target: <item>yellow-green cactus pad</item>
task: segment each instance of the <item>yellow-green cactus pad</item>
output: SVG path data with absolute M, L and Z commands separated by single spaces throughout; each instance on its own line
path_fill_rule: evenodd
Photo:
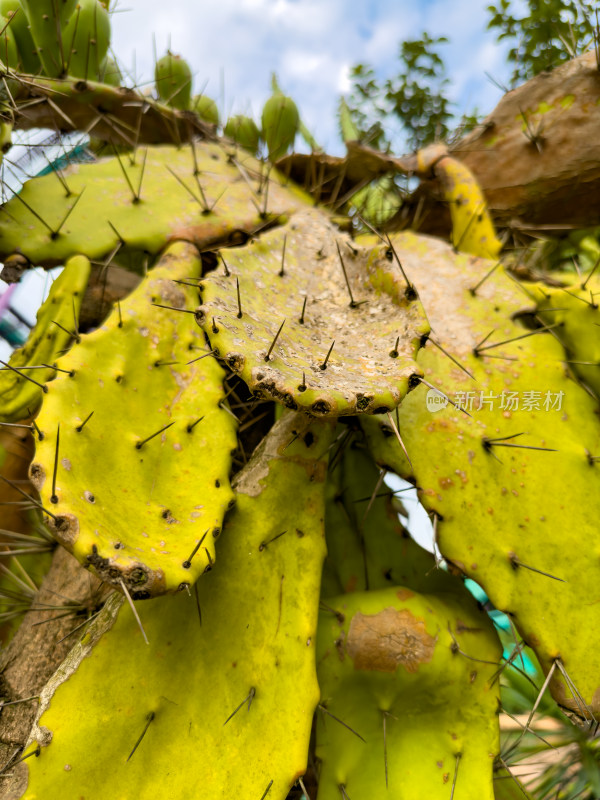
M 243 248 L 227 251 L 225 268 L 207 276 L 201 287 L 202 301 L 200 322 L 212 345 L 255 394 L 278 400 L 288 407 L 324 416 L 375 413 L 395 408 L 421 375 L 414 358 L 429 327 L 419 300 L 407 284 L 388 246 L 356 247 L 316 209 L 296 213 L 288 225 L 268 233 Z
M 317 756 L 321 761 L 318 800 L 332 800 L 388 797 L 392 800 L 412 800 L 417 797 L 445 800 L 494 800 L 492 767 L 499 748 L 498 712 L 499 684 L 489 685 L 501 651 L 490 621 L 465 590 L 462 599 L 453 594 L 416 594 L 409 589 L 396 587 L 378 591 L 348 594 L 327 601 L 330 609 L 320 614 L 317 653 L 318 676 L 324 712 L 317 716 Z
M 401 258 L 422 296 L 437 342 L 455 361 L 430 342 L 418 359 L 429 382 L 471 415 L 462 412 L 426 386 L 418 387 L 399 408 L 400 433 L 412 464 L 408 463 L 387 419 L 382 428 L 376 420 L 363 420 L 375 461 L 417 482 L 422 503 L 438 520 L 438 543 L 445 558 L 482 586 L 496 607 L 510 615 L 525 641 L 534 649 L 546 673 L 553 672 L 550 687 L 556 700 L 583 716 L 600 713 L 600 657 L 578 632 L 600 625 L 600 607 L 593 602 L 600 579 L 597 526 L 600 473 L 593 458 L 600 454 L 600 435 L 595 402 L 567 373 L 564 350 L 551 331 L 526 329 L 512 315 L 533 305 L 531 297 L 499 268 L 489 275 L 495 263 L 453 254 L 448 246 L 429 238 L 406 233 L 395 240 Z
M 155 796 L 209 800 L 246 797 L 284 800 L 296 778 L 305 772 L 313 713 L 319 697 L 315 668 L 315 655 L 320 571 L 324 555 L 324 483 L 331 426 L 315 421 L 305 436 L 306 421 L 289 414 L 276 425 L 236 481 L 237 505 L 227 522 L 219 546 L 219 558 L 213 570 L 197 583 L 201 623 L 193 593 L 152 600 L 137 606 L 150 645 L 146 645 L 128 606 L 123 605 L 113 626 L 91 647 L 97 637 L 92 630 L 77 646 L 43 692 L 36 739 L 47 746 L 30 766 L 27 800 L 47 800 L 51 797 L 84 797 L 88 800 L 154 800 Z M 104 629 L 110 626 L 120 601 L 114 599 L 102 615 Z
M 538 299 L 538 316 L 547 324 L 557 324 L 557 333 L 566 350 L 569 363 L 573 372 L 600 398 L 600 312 L 595 298 L 600 294 L 600 282 L 594 277 L 585 284 L 585 288 L 580 284 L 573 285 L 558 289 L 537 285 L 534 292 Z
M 123 581 L 134 597 L 142 598 L 173 591 L 190 584 L 215 561 L 215 539 L 221 531 L 223 516 L 233 497 L 229 483 L 230 451 L 236 447 L 235 419 L 219 405 L 224 399 L 223 370 L 212 357 L 191 361 L 206 352 L 205 342 L 189 318 L 195 303 L 193 289 L 173 281 L 201 273 L 198 253 L 190 244 L 172 244 L 159 263 L 98 330 L 81 337 L 81 341 L 57 364 L 63 372 L 49 386 L 37 423 L 44 434 L 30 471 L 45 508 L 54 514 L 47 522 L 55 537 L 86 566 L 92 567 L 103 580 L 120 588 Z M 169 305 L 170 309 L 156 308 L 153 304 Z
M 358 432 L 353 434 L 329 475 L 326 492 L 326 524 L 327 556 L 324 568 L 322 595 L 328 597 L 339 593 L 381 589 L 396 585 L 406 586 L 416 591 L 451 591 L 455 582 L 462 589 L 460 582 L 448 573 L 436 568 L 434 558 L 412 539 L 398 518 L 400 503 L 381 479 L 381 475 L 365 445 L 362 435 Z
M 51 286 L 48 297 L 37 313 L 36 322 L 24 346 L 14 351 L 8 363 L 13 369 L 4 366 L 0 371 L 0 420 L 14 422 L 29 416 L 38 408 L 45 390 L 44 385 L 56 376 L 57 372 L 52 368 L 55 360 L 77 334 L 80 307 L 90 274 L 90 263 L 84 256 L 75 256 L 68 261 L 65 268 Z M 32 370 L 26 367 L 41 367 Z
M 259 170 L 257 162 L 248 155 L 243 156 L 246 169 L 239 170 L 217 145 L 199 143 L 177 149 L 169 146 L 139 149 L 134 164 L 127 155 L 110 157 L 91 164 L 76 164 L 64 171 L 64 178 L 71 194 L 67 195 L 63 184 L 53 173 L 27 181 L 20 194 L 4 206 L 6 213 L 0 221 L 0 257 L 21 252 L 32 264 L 47 267 L 62 263 L 74 253 L 81 253 L 94 260 L 104 260 L 109 256 L 127 265 L 127 256 L 134 253 L 157 254 L 171 241 L 189 241 L 206 250 L 214 243 L 226 243 L 229 237 L 243 241 L 246 236 L 296 208 L 300 202 L 300 194 L 283 188 L 275 178 L 270 180 L 266 217 L 255 193 L 258 184 L 252 184 L 247 177 L 248 170 Z

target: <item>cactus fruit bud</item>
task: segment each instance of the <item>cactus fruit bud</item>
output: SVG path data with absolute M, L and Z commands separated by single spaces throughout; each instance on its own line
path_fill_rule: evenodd
M 64 30 L 69 19 L 76 9 L 77 0 L 22 0 L 21 5 L 26 15 L 33 40 L 45 74 L 50 77 L 61 77 L 64 73 L 64 67 L 66 60 L 64 42 Z
M 9 22 L 9 28 L 15 39 L 17 47 L 21 70 L 30 74 L 38 74 L 41 70 L 41 64 L 28 25 L 28 21 L 19 0 L 0 0 L 0 16 L 5 17 Z
M 185 110 L 190 108 L 191 102 L 192 75 L 189 65 L 181 56 L 169 52 L 156 63 L 155 72 L 155 81 L 159 98 L 168 105 L 176 109 Z
M 240 146 L 253 154 L 257 154 L 259 143 L 260 133 L 256 124 L 252 119 L 243 115 L 237 115 L 232 117 L 228 120 L 224 130 L 225 135 L 234 140 Z
M 270 161 L 275 161 L 282 157 L 294 143 L 299 124 L 299 114 L 296 105 L 292 99 L 276 91 L 265 104 L 262 114 L 262 133 L 268 147 Z
M 98 78 L 102 64 L 106 56 L 110 41 L 110 22 L 108 13 L 104 5 L 98 0 L 80 0 L 64 31 L 63 40 L 65 67 L 68 74 L 85 80 L 89 79 L 94 80 Z
M 202 120 L 210 124 L 217 126 L 219 125 L 219 114 L 217 106 L 213 99 L 205 95 L 200 94 L 193 97 L 192 101 L 191 110 L 195 112 Z

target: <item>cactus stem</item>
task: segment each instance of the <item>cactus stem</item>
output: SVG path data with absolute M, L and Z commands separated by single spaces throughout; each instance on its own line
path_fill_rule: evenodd
M 264 359 L 265 362 L 269 362 L 271 358 L 271 354 L 275 345 L 284 326 L 287 319 L 284 319 L 279 328 L 274 338 Z
M 456 753 L 456 759 L 455 768 L 452 786 L 450 800 L 453 800 L 458 774 L 459 767 L 461 758 L 463 753 Z
M 496 263 L 483 277 L 475 286 L 470 288 L 469 291 L 472 296 L 475 296 L 477 291 L 482 285 L 495 271 L 500 265 L 502 263 L 500 259 Z
M 248 704 L 248 712 L 256 693 L 255 687 L 251 687 L 249 693 L 230 715 L 227 719 L 223 724 L 224 727 L 247 702 Z
M 59 500 L 56 494 L 56 482 L 58 462 L 59 447 L 60 435 L 60 422 L 57 426 L 57 431 L 54 462 L 53 468 L 52 487 L 52 491 L 50 499 L 50 503 L 57 504 Z
M 40 383 L 29 376 L 22 371 L 1 360 L 0 359 L 0 363 L 4 367 L 16 373 L 21 377 L 33 383 L 42 389 L 44 393 L 48 393 L 48 389 L 46 385 Z
M 127 763 L 134 754 L 144 737 L 147 731 L 149 726 L 155 717 L 155 713 L 152 710 L 146 717 L 146 723 L 142 732 L 140 736 L 136 742 L 132 750 L 127 759 Z
M 145 444 L 169 428 L 175 423 L 173 421 L 162 428 L 145 439 L 135 444 L 136 449 L 140 450 L 143 446 Z
M 236 285 L 237 295 L 238 309 L 237 318 L 240 319 L 244 316 L 242 310 L 240 292 L 239 279 L 236 275 Z
M 281 267 L 278 276 L 283 277 L 285 273 L 284 267 L 285 265 L 285 258 L 287 238 L 287 234 L 284 235 L 283 244 L 281 262 Z
M 335 344 L 335 340 L 333 340 L 331 345 L 322 364 L 318 368 L 323 371 L 326 370 L 328 362 L 334 346 Z
M 274 782 L 272 778 L 271 780 L 267 786 L 260 800 L 265 800 Z
M 186 559 L 182 564 L 183 569 L 191 569 L 191 563 L 193 558 L 196 554 L 202 544 L 208 533 L 209 529 L 207 529 L 203 535 L 194 548 L 188 559 Z
M 282 536 L 286 533 L 287 533 L 287 530 L 285 530 L 266 541 L 261 542 L 261 543 L 258 548 L 260 552 L 264 551 L 268 546 L 269 545 Z
M 94 411 L 92 411 L 80 425 L 75 428 L 76 432 L 81 433 L 81 432 L 94 413 Z
M 119 582 L 123 590 L 123 592 L 131 608 L 133 614 L 139 627 L 145 642 L 149 646 L 149 641 L 146 634 L 144 629 L 140 618 L 132 598 L 122 578 L 119 576 Z M 137 748 L 137 745 L 143 736 L 142 736 L 136 745 Z M 130 756 L 132 755 L 136 748 L 134 750 Z
M 459 361 L 447 351 L 441 345 L 430 336 L 428 340 L 443 353 L 449 358 L 464 372 L 468 375 L 471 379 L 476 380 L 473 374 L 462 365 L 461 365 Z
M 366 740 L 356 731 L 336 716 L 331 713 L 322 703 L 317 706 L 321 712 L 326 714 L 344 727 L 356 736 L 362 741 L 366 743 Z
M 204 419 L 204 415 L 192 423 L 187 426 L 186 431 L 191 434 L 193 430 L 196 425 Z
M 300 319 L 299 317 L 299 324 L 304 325 L 305 321 L 305 313 L 307 301 L 307 296 L 305 296 L 303 303 Z
M 511 553 L 509 556 L 510 561 L 512 566 L 515 571 L 520 567 L 524 568 L 537 573 L 558 581 L 562 582 L 566 582 L 565 580 L 544 571 L 521 562 L 515 554 Z
M 339 257 L 340 262 L 343 272 L 346 284 L 351 301 L 349 305 L 352 308 L 356 308 L 367 301 L 362 301 L 358 302 L 354 300 L 352 291 L 348 277 L 344 261 L 341 252 L 340 246 L 338 241 L 336 239 L 336 245 Z
M 387 414 L 390 424 L 399 443 L 404 454 L 410 465 L 412 470 L 413 466 L 412 463 L 402 439 L 397 425 L 396 425 L 390 412 L 388 410 Z

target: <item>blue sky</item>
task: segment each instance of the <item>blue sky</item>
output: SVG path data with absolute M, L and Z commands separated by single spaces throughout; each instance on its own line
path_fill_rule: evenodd
M 189 60 L 195 75 L 194 91 L 204 90 L 215 98 L 226 114 L 252 112 L 257 119 L 270 91 L 270 73 L 276 70 L 284 91 L 294 98 L 309 129 L 330 153 L 342 150 L 337 133 L 335 114 L 339 95 L 350 90 L 349 69 L 358 62 L 369 62 L 382 78 L 395 75 L 400 41 L 418 37 L 425 30 L 435 36 L 445 35 L 451 42 L 442 48 L 451 81 L 449 93 L 459 113 L 477 108 L 483 113 L 491 111 L 502 93 L 484 76 L 486 71 L 502 82 L 507 82 L 509 71 L 505 64 L 506 46 L 498 46 L 492 33 L 487 31 L 487 3 L 480 0 L 427 0 L 251 0 L 169 0 L 113 0 L 113 49 L 129 70 L 135 70 L 138 81 L 150 80 L 153 73 L 153 33 L 159 58 L 169 47 Z

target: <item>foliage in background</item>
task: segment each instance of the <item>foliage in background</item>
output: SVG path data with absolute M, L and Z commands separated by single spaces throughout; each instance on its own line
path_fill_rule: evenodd
M 589 48 L 596 38 L 597 20 L 596 4 L 587 0 L 528 0 L 525 14 L 519 11 L 520 4 L 509 0 L 500 0 L 487 7 L 491 17 L 487 28 L 498 32 L 497 41 L 509 40 L 511 46 L 507 58 L 513 69 L 511 80 L 512 86 L 527 80 L 543 71 L 552 69 Z

